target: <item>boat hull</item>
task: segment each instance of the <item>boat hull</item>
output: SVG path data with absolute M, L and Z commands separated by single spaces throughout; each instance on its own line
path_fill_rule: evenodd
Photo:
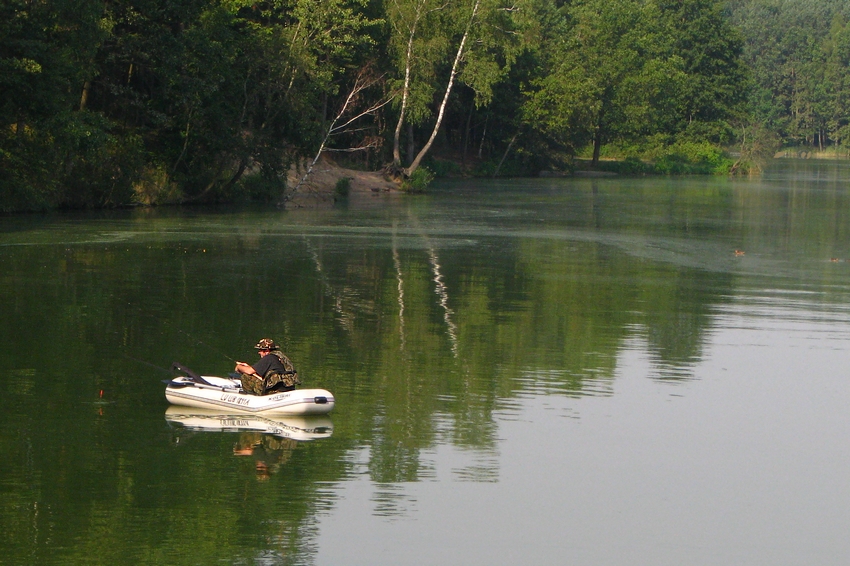
M 330 413 L 333 409 L 335 404 L 334 396 L 328 391 L 323 389 L 298 389 L 291 391 L 261 396 L 242 393 L 237 380 L 207 376 L 202 376 L 206 383 L 202 384 L 195 382 L 188 378 L 177 378 L 168 384 L 165 391 L 166 400 L 175 405 L 246 414 L 318 415 Z

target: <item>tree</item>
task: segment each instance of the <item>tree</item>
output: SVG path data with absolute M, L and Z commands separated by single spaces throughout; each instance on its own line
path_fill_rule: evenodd
M 837 145 L 847 146 L 850 139 L 850 27 L 846 18 L 838 13 L 834 18 L 830 30 L 830 34 L 824 48 L 825 54 L 824 85 L 828 95 L 828 107 L 825 113 L 826 127 L 828 132 L 834 139 Z
M 162 11 L 157 3 L 121 7 L 115 14 L 114 46 L 102 53 L 104 66 L 111 70 L 100 84 L 100 93 L 118 93 L 117 97 L 104 96 L 108 111 L 123 122 L 125 127 L 140 134 L 150 154 L 151 167 L 163 171 L 167 178 L 180 184 L 187 200 L 230 199 L 233 188 L 249 168 L 258 171 L 273 193 L 266 198 L 277 198 L 284 188 L 281 180 L 291 159 L 314 148 L 324 124 L 327 99 L 333 95 L 359 47 L 372 41 L 362 30 L 373 23 L 360 13 L 365 3 L 360 0 L 272 0 L 268 2 L 183 0 Z
M 92 76 L 94 54 L 108 32 L 101 18 L 103 5 L 99 0 L 61 1 L 47 3 L 13 0 L 0 6 L 0 110 L 6 121 L 0 129 L 0 167 L 5 173 L 0 180 L 0 210 L 53 207 L 64 202 L 69 191 L 64 181 L 88 170 L 112 190 L 118 185 L 127 186 L 127 177 L 113 168 L 122 143 L 109 132 L 110 125 L 99 114 L 87 112 L 81 100 L 85 82 Z M 95 201 L 108 202 L 109 196 L 105 192 L 87 189 Z
M 427 81 L 430 76 L 436 77 L 440 62 L 448 64 L 447 76 L 434 110 L 435 120 L 428 139 L 403 173 L 408 177 L 414 173 L 430 150 L 441 128 L 449 100 L 456 82 L 464 83 L 475 92 L 476 104 L 483 105 L 491 100 L 493 87 L 505 74 L 523 47 L 519 13 L 527 9 L 523 3 L 509 4 L 502 0 L 451 0 L 442 7 L 435 7 L 426 12 L 430 4 L 409 10 L 398 21 L 408 22 L 407 26 L 398 25 L 393 29 L 396 35 L 400 34 L 403 39 L 395 38 L 395 44 L 408 44 L 410 56 L 397 57 L 397 66 L 407 83 L 403 91 L 410 93 L 438 92 L 436 88 L 425 85 L 418 81 Z M 428 46 L 424 53 L 451 56 L 445 61 L 435 59 L 416 65 L 419 55 L 416 49 L 419 45 Z M 442 27 L 415 27 L 410 23 L 420 21 L 426 16 L 435 22 L 438 17 Z M 401 132 L 401 120 L 395 129 Z M 410 102 L 403 102 L 405 110 Z M 417 10 L 421 15 L 416 19 Z
M 411 104 L 414 115 L 413 120 L 417 121 L 425 112 L 424 99 L 431 97 L 434 61 L 440 59 L 443 43 L 433 30 L 440 26 L 439 13 L 448 6 L 439 0 L 389 0 L 386 6 L 387 19 L 392 31 L 390 38 L 390 48 L 396 58 L 396 67 L 402 71 L 403 78 L 400 82 L 399 113 L 393 137 L 393 167 L 398 170 L 401 166 L 400 140 L 402 128 Z
M 686 79 L 683 85 L 682 99 L 684 106 L 674 129 L 686 138 L 708 139 L 720 143 L 731 141 L 731 132 L 728 122 L 740 112 L 747 99 L 748 73 L 741 60 L 743 40 L 724 15 L 721 3 L 716 0 L 657 0 L 666 36 L 672 38 L 671 50 L 674 55 L 681 58 Z
M 786 144 L 826 144 L 828 135 L 840 136 L 841 124 L 841 104 L 836 97 L 842 88 L 840 61 L 841 23 L 850 17 L 850 8 L 844 0 L 739 0 L 731 4 L 731 22 L 740 29 L 745 40 L 743 57 L 753 76 L 753 93 L 749 103 L 756 120 L 779 134 Z
M 728 121 L 739 114 L 746 99 L 747 75 L 740 61 L 740 40 L 725 21 L 717 3 L 712 0 L 697 0 L 638 2 L 631 0 L 582 0 L 565 6 L 562 26 L 568 28 L 565 38 L 553 44 L 548 73 L 534 82 L 525 111 L 529 121 L 541 134 L 562 140 L 566 147 L 576 148 L 592 143 L 594 165 L 598 162 L 602 146 L 607 143 L 670 144 L 677 141 L 708 140 L 717 143 L 730 140 Z
M 562 40 L 554 44 L 547 59 L 553 64 L 548 74 L 537 80 L 525 110 L 527 118 L 541 133 L 562 141 L 565 146 L 574 150 L 588 143 L 593 144 L 593 163 L 598 162 L 602 144 L 616 140 L 632 140 L 654 134 L 669 120 L 669 115 L 679 115 L 685 78 L 682 59 L 663 43 L 663 30 L 655 26 L 659 16 L 653 6 L 628 0 L 586 0 L 571 5 L 566 10 L 562 27 L 569 27 Z

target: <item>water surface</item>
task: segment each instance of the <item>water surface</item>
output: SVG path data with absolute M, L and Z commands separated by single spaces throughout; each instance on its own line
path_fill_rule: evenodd
M 20 216 L 0 218 L 0 359 L 6 369 L 0 404 L 0 562 L 14 564 L 611 564 L 840 564 L 849 553 L 850 501 L 846 362 L 850 348 L 850 163 L 780 160 L 759 179 L 691 178 L 542 179 L 444 182 L 425 196 L 360 199 L 327 211 L 172 209 Z M 227 374 L 236 359 L 252 361 L 255 340 L 268 336 L 281 341 L 308 386 L 333 390 L 338 404 L 327 423 L 284 422 L 277 437 L 238 419 L 220 419 L 205 430 L 173 415 L 162 394 L 174 360 L 207 374 Z

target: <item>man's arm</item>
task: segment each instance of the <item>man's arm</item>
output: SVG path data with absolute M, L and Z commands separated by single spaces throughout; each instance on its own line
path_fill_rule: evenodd
M 255 377 L 259 379 L 263 378 L 256 372 L 252 366 L 246 363 L 242 362 L 237 362 L 235 367 L 235 371 L 244 374 Z

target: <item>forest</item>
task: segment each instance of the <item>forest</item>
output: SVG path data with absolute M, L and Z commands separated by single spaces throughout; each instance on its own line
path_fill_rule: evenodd
M 616 157 L 621 172 L 726 174 L 758 171 L 760 161 L 779 150 L 843 154 L 850 146 L 850 5 L 844 0 L 106 0 L 6 0 L 0 12 L 0 212 L 158 204 L 257 201 L 282 202 L 293 189 L 285 180 L 290 167 L 326 154 L 352 167 L 383 171 L 413 188 L 426 184 L 433 175 L 535 175 L 544 170 L 571 171 L 578 161 L 600 168 L 606 157 Z

